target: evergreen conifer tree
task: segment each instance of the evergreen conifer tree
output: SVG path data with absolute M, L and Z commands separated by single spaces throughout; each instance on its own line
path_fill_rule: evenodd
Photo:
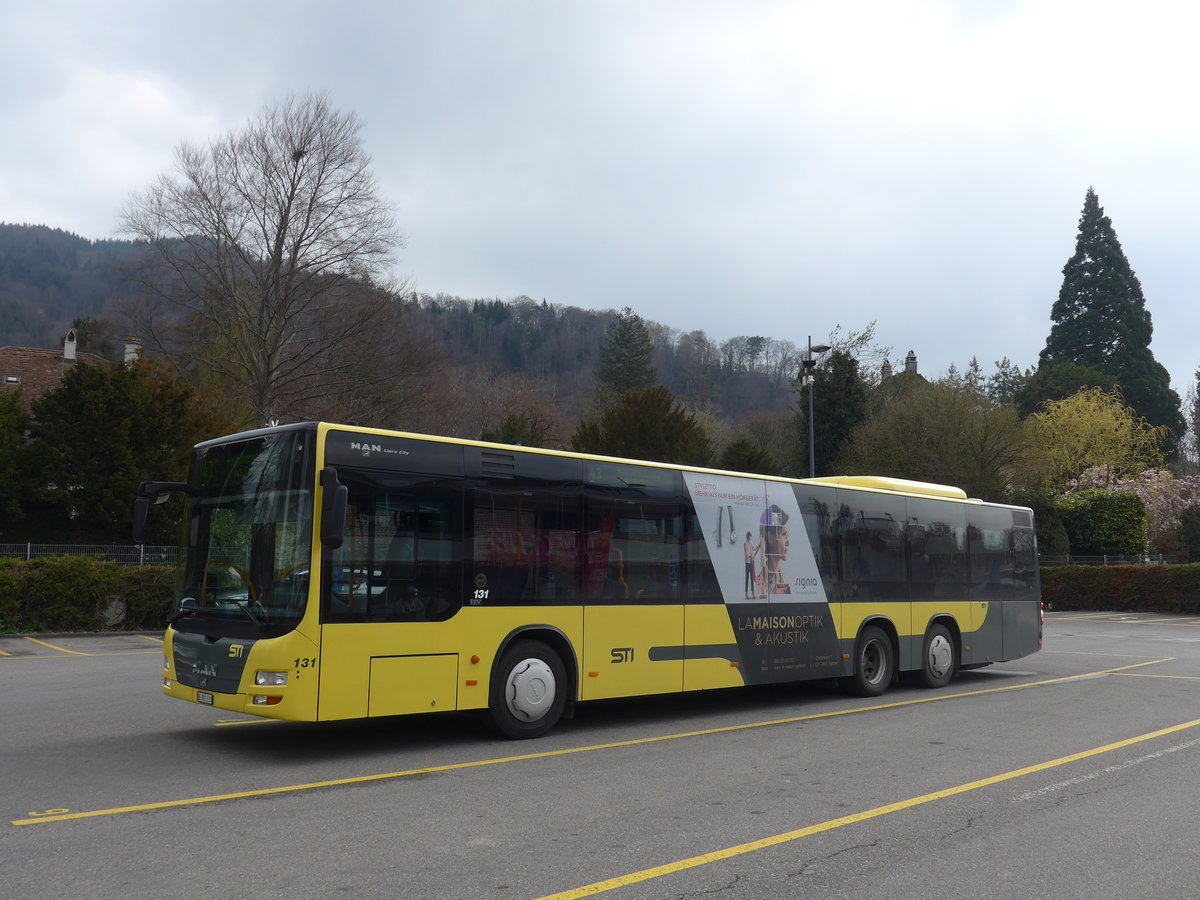
M 815 474 L 821 476 L 838 474 L 837 462 L 852 432 L 867 416 L 869 403 L 868 386 L 861 372 L 858 360 L 844 349 L 833 350 L 822 364 L 814 369 L 814 417 L 813 421 Z M 796 440 L 792 466 L 796 475 L 808 476 L 808 388 L 802 385 L 800 372 L 793 383 L 797 399 L 794 421 Z
M 22 518 L 21 501 L 23 474 L 21 466 L 22 450 L 25 443 L 25 430 L 29 422 L 18 391 L 0 391 L 0 539 L 11 543 L 16 537 L 15 528 Z
M 738 438 L 725 447 L 717 460 L 716 467 L 733 471 L 766 475 L 780 475 L 779 465 L 763 447 L 745 438 Z
M 653 346 L 649 331 L 643 319 L 626 306 L 607 329 L 600 351 L 600 357 L 597 375 L 598 388 L 612 397 L 619 397 L 632 390 L 644 390 L 654 386 L 657 379 L 657 372 L 652 362 Z
M 1039 359 L 1039 374 L 1067 362 L 1114 378 L 1126 402 L 1152 425 L 1169 427 L 1177 440 L 1185 432 L 1179 397 L 1170 387 L 1169 373 L 1154 358 L 1149 346 L 1152 335 L 1151 315 L 1146 308 L 1141 286 L 1093 189 L 1089 187 L 1081 216 L 1075 252 L 1063 268 L 1063 283 L 1051 313 L 1053 325 Z
M 598 419 L 581 421 L 571 439 L 572 449 L 581 452 L 698 466 L 710 465 L 713 457 L 713 446 L 695 414 L 687 411 L 665 386 L 658 386 L 640 390 L 628 391 L 615 405 L 603 409 Z
M 141 480 L 184 480 L 195 442 L 230 429 L 165 364 L 139 359 L 129 364 L 101 365 L 80 364 L 66 371 L 61 384 L 31 404 L 32 440 L 23 448 L 26 485 L 21 507 L 25 540 L 94 543 L 122 543 L 131 535 L 133 507 L 129 499 Z M 183 508 L 177 503 L 152 509 L 147 532 L 148 543 L 169 543 L 177 538 Z

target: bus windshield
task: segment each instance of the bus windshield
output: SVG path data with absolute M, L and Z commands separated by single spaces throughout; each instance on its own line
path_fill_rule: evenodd
M 287 431 L 220 444 L 202 446 L 197 450 L 191 482 L 198 492 L 189 500 L 188 526 L 178 588 L 179 606 L 173 617 L 175 629 L 218 637 L 264 637 L 280 635 L 294 628 L 303 614 L 308 597 L 312 532 L 312 473 L 310 432 Z

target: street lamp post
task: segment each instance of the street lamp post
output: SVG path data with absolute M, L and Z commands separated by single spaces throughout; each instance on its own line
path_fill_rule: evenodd
M 808 450 L 809 478 L 815 477 L 814 400 L 813 374 L 816 364 L 814 353 L 824 353 L 832 348 L 828 345 L 818 345 L 814 346 L 810 335 L 808 339 L 808 347 L 806 355 L 802 360 L 803 370 L 803 383 L 808 389 Z

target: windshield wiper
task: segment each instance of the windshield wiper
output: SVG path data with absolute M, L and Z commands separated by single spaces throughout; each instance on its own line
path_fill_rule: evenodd
M 254 600 L 255 605 L 262 611 L 264 618 L 260 619 L 250 608 L 251 601 L 248 600 L 240 603 L 236 602 L 233 605 L 240 610 L 261 630 L 265 632 L 269 627 L 268 621 L 269 617 L 263 607 Z
M 166 624 L 170 626 L 180 619 L 190 615 L 197 615 L 201 612 L 202 608 L 195 605 L 195 599 L 188 597 L 182 600 L 178 609 L 166 618 Z

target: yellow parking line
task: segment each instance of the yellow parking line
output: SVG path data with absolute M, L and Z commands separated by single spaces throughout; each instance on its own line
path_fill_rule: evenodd
M 1077 621 L 1081 620 L 1117 622 L 1121 624 L 1152 625 L 1160 625 L 1174 627 L 1195 627 L 1200 624 L 1200 618 L 1189 616 L 1176 619 L 1167 617 L 1163 614 L 1121 611 L 1108 611 L 1086 612 L 1075 613 L 1068 611 L 1054 613 L 1047 611 L 1046 619 Z
M 545 896 L 539 900 L 572 900 L 595 895 L 791 842 L 810 836 L 959 795 L 1103 754 L 1199 726 L 1198 719 L 1159 730 L 949 788 L 787 832 L 597 882 L 574 889 Z
M 64 653 L 83 656 L 92 656 L 93 654 L 72 650 L 30 637 L 25 636 L 24 639 L 33 643 Z
M 1011 685 L 879 704 L 687 732 L 653 736 L 603 744 L 538 752 L 527 754 L 300 784 L 112 808 L 76 812 L 61 808 L 30 814 L 30 818 L 13 820 L 9 823 L 18 826 L 109 816 L 308 791 L 325 788 L 394 780 L 420 775 L 455 771 L 618 748 L 744 731 L 751 729 L 807 722 L 970 697 L 1007 692 L 1086 679 L 1170 661 L 1174 658 L 1165 658 L 1122 667 Z M 239 720 L 223 720 L 215 724 L 232 723 Z
M 1141 659 L 1154 658 L 1146 654 L 1128 654 L 1093 651 L 1071 651 L 1051 649 L 1045 649 L 1040 652 L 1063 655 L 1078 655 L 1107 657 Z
M 135 636 L 157 644 L 164 644 L 164 639 L 142 634 L 136 634 Z

